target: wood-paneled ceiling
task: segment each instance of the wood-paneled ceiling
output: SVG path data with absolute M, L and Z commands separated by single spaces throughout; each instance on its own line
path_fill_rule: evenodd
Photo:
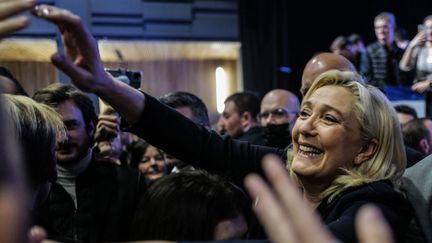
M 177 60 L 181 59 L 192 60 L 198 60 L 223 59 L 234 60 L 238 59 L 240 50 L 240 43 L 236 42 L 191 42 L 169 41 L 141 41 L 137 42 L 123 41 L 99 41 L 100 52 L 103 60 L 106 61 L 117 61 L 126 60 L 130 61 L 147 60 Z
M 217 59 L 232 60 L 238 60 L 240 53 L 240 42 L 234 42 L 198 41 L 191 42 L 181 41 L 120 41 L 102 40 L 98 42 L 101 56 L 103 61 L 108 62 L 131 61 L 173 60 L 213 60 Z M 32 61 L 49 62 L 51 55 L 57 51 L 57 47 L 54 40 L 26 39 L 5 39 L 0 41 L 0 61 Z
M 57 52 L 57 46 L 54 40 L 28 39 L 5 39 L 0 41 L 0 61 L 26 61 L 45 62 L 49 62 L 51 55 Z

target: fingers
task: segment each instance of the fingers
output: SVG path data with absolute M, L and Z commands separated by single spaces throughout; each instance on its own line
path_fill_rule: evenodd
M 54 23 L 57 25 L 61 24 L 62 25 L 68 25 L 77 26 L 81 25 L 81 22 L 80 17 L 67 10 L 48 5 L 37 5 L 32 12 L 35 16 L 42 18 L 46 20 Z
M 71 48 L 73 49 L 78 48 L 84 50 L 85 53 L 93 54 L 94 49 L 98 54 L 97 47 L 95 41 L 92 36 L 87 29 L 82 23 L 80 17 L 67 10 L 48 5 L 37 5 L 32 12 L 35 16 L 44 19 L 53 23 L 57 25 L 63 35 L 65 47 L 69 48 L 73 45 L 78 45 Z
M 0 22 L 0 37 L 4 37 L 19 30 L 24 28 L 28 26 L 29 24 L 30 23 L 28 18 L 24 16 L 22 16 L 20 17 L 14 18 L 5 20 Z
M 251 197 L 256 199 L 254 210 L 261 223 L 262 223 L 267 233 L 273 242 L 280 243 L 284 242 L 291 243 L 297 242 L 295 233 L 292 229 L 291 222 L 287 216 L 282 204 L 277 199 L 271 190 L 259 176 L 251 174 L 246 177 L 245 182 L 245 186 Z
M 312 208 L 308 207 L 303 199 L 298 187 L 293 184 L 289 178 L 288 173 L 281 160 L 275 156 L 265 156 L 263 163 L 263 168 L 267 177 L 273 186 L 283 205 L 292 222 L 293 225 L 299 237 L 299 242 L 323 242 L 330 241 L 334 238 L 325 229 L 319 218 L 314 214 Z M 314 234 L 310 234 L 312 228 Z M 308 225 L 308 227 L 304 227 L 304 225 Z
M 3 0 L 0 0 L 0 19 L 4 19 L 15 15 L 31 9 L 34 5 L 36 1 L 30 0 L 18 0 L 20 1 L 15 0 L 11 0 L 7 1 Z
M 265 156 L 263 163 L 263 168 L 267 177 L 270 181 L 274 188 L 276 193 L 271 190 L 261 178 L 255 175 L 250 175 L 246 178 L 245 183 L 246 188 L 251 196 L 259 199 L 255 206 L 254 210 L 273 242 L 305 242 L 309 243 L 320 242 L 330 242 L 334 239 L 310 208 L 306 206 L 298 189 L 290 180 L 287 172 L 281 161 L 274 156 Z
M 74 83 L 80 85 L 80 87 L 83 91 L 88 92 L 92 92 L 94 91 L 90 84 L 89 80 L 92 80 L 92 75 L 86 70 L 76 65 L 75 64 L 72 60 L 63 54 L 59 53 L 55 53 L 51 58 L 52 63 L 59 69 L 61 70 L 73 80 L 74 80 Z
M 427 81 L 422 81 L 414 84 L 414 86 L 413 84 L 411 88 L 414 92 L 415 91 L 419 93 L 422 93 L 426 91 L 426 90 L 430 88 L 430 86 L 429 81 L 425 80 Z
M 47 235 L 45 230 L 41 227 L 37 226 L 32 226 L 34 227 L 31 227 L 28 234 L 29 240 L 30 243 L 40 243 L 44 241 L 46 239 Z
M 370 205 L 366 205 L 361 208 L 357 214 L 356 219 L 356 230 L 358 238 L 361 243 L 390 243 L 394 242 L 391 231 L 387 223 L 383 217 L 379 209 L 374 206 Z
M 10 17 L 23 12 L 30 9 L 35 5 L 34 1 L 30 0 L 22 1 L 24 0 L 16 1 L 8 1 L 0 0 L 0 37 L 4 37 L 10 34 L 26 27 L 29 25 L 29 21 L 28 17 L 23 16 L 15 18 L 7 19 L 6 18 Z
M 118 116 L 114 115 L 100 115 L 98 119 L 97 128 L 102 127 L 100 128 L 105 127 L 116 131 L 120 131 L 120 127 L 119 122 L 120 124 L 120 119 Z
M 95 141 L 101 142 L 104 141 L 110 141 L 114 138 L 120 135 L 120 129 L 118 117 L 114 115 L 99 115 L 99 120 L 97 124 L 95 136 Z

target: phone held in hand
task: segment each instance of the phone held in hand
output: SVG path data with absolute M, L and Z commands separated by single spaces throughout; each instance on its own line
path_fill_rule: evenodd
M 141 84 L 142 72 L 137 70 L 130 70 L 122 68 L 114 69 L 109 68 L 105 68 L 105 71 L 109 73 L 115 78 L 137 89 L 141 88 Z

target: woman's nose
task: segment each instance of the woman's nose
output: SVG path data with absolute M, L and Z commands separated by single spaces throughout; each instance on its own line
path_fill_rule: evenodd
M 296 122 L 299 128 L 299 132 L 304 135 L 311 136 L 317 135 L 316 134 L 316 120 L 314 116 L 310 116 L 310 117 L 303 119 L 297 119 L 297 121 Z

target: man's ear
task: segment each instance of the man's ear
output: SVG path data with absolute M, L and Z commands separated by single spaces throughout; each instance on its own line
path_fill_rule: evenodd
M 364 162 L 368 160 L 373 157 L 377 150 L 378 146 L 378 140 L 374 138 L 374 139 L 369 140 L 364 146 L 363 145 L 360 151 L 354 159 L 354 165 L 358 166 L 362 164 Z
M 420 152 L 424 154 L 429 154 L 429 152 L 431 149 L 431 148 L 427 139 L 425 138 L 424 138 L 419 141 L 419 147 L 421 151 Z
M 246 111 L 242 113 L 241 117 L 241 121 L 243 126 L 248 126 L 253 120 L 253 118 L 250 112 Z

